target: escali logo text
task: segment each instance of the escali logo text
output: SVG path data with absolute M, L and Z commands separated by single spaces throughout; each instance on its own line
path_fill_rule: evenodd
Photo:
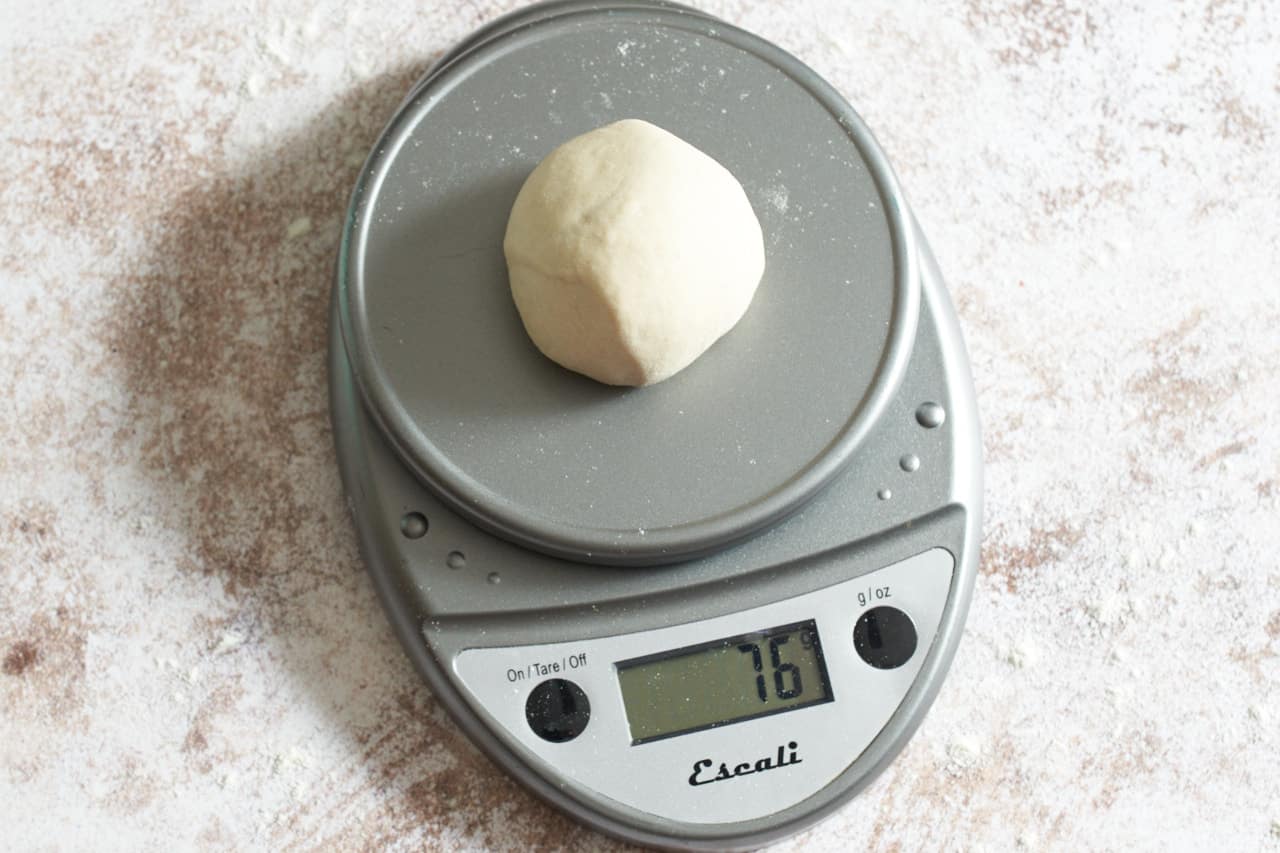
M 716 773 L 712 775 L 711 769 L 716 762 L 709 758 L 698 760 L 693 765 L 693 771 L 688 780 L 688 785 L 697 786 L 767 771 L 802 762 L 797 753 L 798 745 L 793 740 L 785 746 L 777 746 L 776 755 L 767 756 L 752 762 L 743 762 L 735 765 L 731 768 L 729 764 L 721 762 Z

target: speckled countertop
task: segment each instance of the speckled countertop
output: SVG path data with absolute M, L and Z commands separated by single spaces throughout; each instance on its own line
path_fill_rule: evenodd
M 340 216 L 363 153 L 412 80 L 448 45 L 515 4 L 477 0 L 430 4 L 55 2 L 9 4 L 0 36 L 0 731 L 0 845 L 10 849 L 615 848 L 538 803 L 489 764 L 446 718 L 397 646 L 364 575 L 340 492 L 327 419 L 323 361 L 326 302 Z M 793 50 L 848 95 L 887 148 L 947 274 L 971 350 L 985 428 L 988 507 L 984 556 L 965 640 L 935 708 L 897 763 L 839 815 L 779 849 L 1280 849 L 1280 148 L 1280 4 L 1221 0 L 1087 4 L 1033 0 L 834 3 L 708 2 L 706 8 Z

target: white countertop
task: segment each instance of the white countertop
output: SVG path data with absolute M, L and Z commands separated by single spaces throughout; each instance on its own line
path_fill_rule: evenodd
M 551 811 L 497 771 L 446 718 L 395 642 L 361 566 L 332 456 L 323 361 L 327 300 L 339 222 L 360 161 L 397 102 L 431 58 L 514 2 L 379 3 L 45 3 L 9 9 L 0 40 L 0 616 L 0 823 L 13 849 L 577 849 L 615 846 Z M 970 347 L 986 436 L 987 539 L 966 636 L 936 706 L 902 756 L 868 790 L 827 822 L 777 849 L 1280 849 L 1280 187 L 1280 5 L 1196 0 L 1176 4 L 722 2 L 704 7 L 789 48 L 834 83 L 865 117 L 890 155 L 946 273 Z

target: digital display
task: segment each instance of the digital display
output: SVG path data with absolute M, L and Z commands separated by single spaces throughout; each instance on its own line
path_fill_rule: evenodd
M 618 662 L 616 666 L 633 745 L 824 703 L 833 700 L 815 621 L 811 620 Z

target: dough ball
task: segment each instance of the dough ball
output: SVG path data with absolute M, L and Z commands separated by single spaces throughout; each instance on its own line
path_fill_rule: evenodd
M 689 365 L 738 322 L 750 305 L 765 265 L 762 229 L 741 186 L 727 169 L 677 136 L 641 120 L 623 120 L 578 136 L 551 152 L 530 174 L 513 205 L 504 243 L 513 298 L 529 336 L 544 354 L 563 366 L 607 384 L 642 386 L 662 381 Z

